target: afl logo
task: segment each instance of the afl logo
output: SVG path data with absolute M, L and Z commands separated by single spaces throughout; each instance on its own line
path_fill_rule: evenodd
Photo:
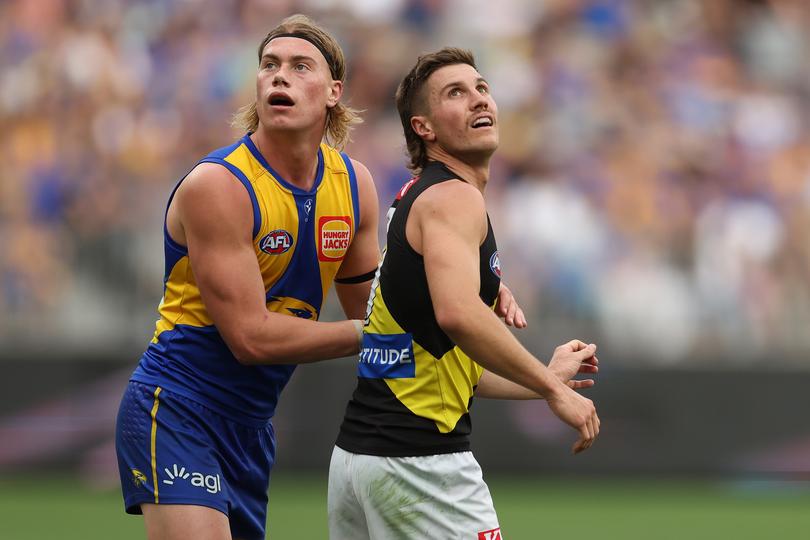
M 499 257 L 499 251 L 495 251 L 491 257 L 489 262 L 492 272 L 500 279 L 502 275 L 501 265 Z
M 286 252 L 292 247 L 292 237 L 290 233 L 285 230 L 279 229 L 269 233 L 262 238 L 259 244 L 261 251 L 273 255 L 281 254 Z

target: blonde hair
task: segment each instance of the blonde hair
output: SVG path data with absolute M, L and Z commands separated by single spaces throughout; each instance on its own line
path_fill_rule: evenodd
M 341 48 L 334 38 L 307 16 L 299 14 L 295 14 L 285 19 L 265 36 L 258 48 L 258 57 L 260 62 L 265 47 L 269 41 L 281 35 L 290 34 L 299 34 L 304 39 L 308 40 L 322 52 L 328 63 L 332 79 L 345 83 L 346 73 L 345 59 Z M 339 149 L 343 148 L 349 140 L 350 131 L 355 125 L 363 122 L 357 110 L 338 102 L 334 107 L 328 108 L 325 129 L 325 136 L 327 143 Z M 232 125 L 248 132 L 255 132 L 258 128 L 259 120 L 255 100 L 253 102 L 239 109 L 233 118 Z

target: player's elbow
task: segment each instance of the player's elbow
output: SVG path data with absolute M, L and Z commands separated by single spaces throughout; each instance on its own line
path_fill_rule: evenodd
M 452 303 L 439 306 L 434 306 L 434 310 L 437 322 L 440 328 L 449 336 L 457 335 L 464 332 L 467 326 L 469 316 L 459 304 Z
M 239 334 L 241 335 L 232 336 L 227 340 L 229 349 L 235 358 L 240 364 L 248 366 L 277 363 L 280 359 L 276 355 L 262 347 L 258 341 L 251 339 L 247 334 Z
M 233 355 L 240 364 L 245 365 L 255 365 L 259 363 L 259 354 L 255 347 L 252 347 L 250 343 L 245 340 L 229 340 L 229 347 Z

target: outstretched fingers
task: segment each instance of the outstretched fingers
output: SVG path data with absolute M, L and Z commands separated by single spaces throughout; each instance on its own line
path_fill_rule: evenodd
M 598 364 L 598 360 L 595 356 L 590 359 L 585 360 L 580 364 L 579 373 L 598 373 L 599 369 Z
M 514 326 L 519 329 L 526 328 L 528 325 L 527 320 L 523 311 L 516 303 L 516 310 L 514 320 Z
M 527 327 L 527 321 L 524 313 L 515 299 L 510 289 L 502 283 L 499 291 L 495 310 L 497 315 L 504 319 L 505 324 L 520 329 Z
M 593 379 L 589 379 L 577 380 L 572 379 L 566 382 L 566 383 L 571 389 L 578 390 L 592 387 L 595 385 L 595 381 Z

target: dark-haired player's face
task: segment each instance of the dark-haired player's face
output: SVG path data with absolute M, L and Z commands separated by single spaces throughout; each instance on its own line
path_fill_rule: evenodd
M 475 68 L 467 64 L 454 64 L 437 69 L 428 79 L 426 86 L 428 106 L 427 118 L 435 135 L 437 143 L 452 155 L 460 157 L 471 154 L 489 157 L 497 148 L 499 139 L 498 130 L 497 106 L 489 91 L 488 84 Z
M 257 111 L 261 125 L 271 129 L 294 130 L 324 129 L 327 108 L 335 106 L 340 97 L 343 88 L 340 81 L 333 81 L 325 58 L 314 45 L 303 39 L 292 37 L 281 37 L 272 40 L 266 45 L 263 51 L 256 82 L 257 100 Z

